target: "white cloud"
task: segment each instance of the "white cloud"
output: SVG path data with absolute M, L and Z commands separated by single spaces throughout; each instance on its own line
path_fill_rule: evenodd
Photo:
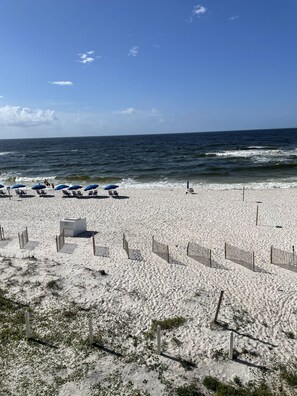
M 138 111 L 134 108 L 132 107 L 119 111 L 114 112 L 117 114 L 133 114 L 137 112 Z
M 138 55 L 139 49 L 137 46 L 133 46 L 130 50 L 129 49 L 128 56 L 131 56 L 136 57 Z
M 53 85 L 68 86 L 72 86 L 74 85 L 73 82 L 69 81 L 55 81 L 53 82 L 49 81 L 48 83 Z
M 193 15 L 198 16 L 199 16 L 207 12 L 207 8 L 201 5 L 198 5 L 194 7 L 193 12 L 192 10 Z
M 85 52 L 87 53 L 78 54 L 79 57 L 80 58 L 76 61 L 83 64 L 87 64 L 91 63 L 96 59 L 93 57 L 89 55 L 92 55 L 96 52 L 93 50 L 90 51 Z
M 0 99 L 3 99 L 5 97 L 2 95 L 0 95 Z
M 232 21 L 237 19 L 240 17 L 237 15 L 233 16 L 232 16 L 228 19 Z
M 8 105 L 0 108 L 0 125 L 6 126 L 29 127 L 52 124 L 56 120 L 56 116 L 54 110 L 48 110 L 34 109 L 17 106 L 12 106 Z
M 159 110 L 155 108 L 154 108 L 147 110 L 136 109 L 132 107 L 130 107 L 123 110 L 113 112 L 115 113 L 113 114 L 132 115 L 132 114 L 134 115 L 142 117 L 153 116 L 159 116 L 160 114 Z

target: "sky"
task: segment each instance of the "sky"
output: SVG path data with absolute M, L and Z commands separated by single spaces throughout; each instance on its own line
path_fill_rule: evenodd
M 169 0 L 0 0 L 0 139 L 13 138 L 108 135 L 191 132 L 297 127 L 297 0 L 291 0 Z

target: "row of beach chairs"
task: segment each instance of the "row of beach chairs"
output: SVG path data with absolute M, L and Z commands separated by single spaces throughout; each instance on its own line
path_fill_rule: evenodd
M 73 190 L 73 191 L 62 190 L 64 198 L 65 197 L 80 197 L 84 196 L 82 192 L 78 190 L 78 191 Z M 96 190 L 92 190 L 88 192 L 87 196 L 98 196 L 98 191 Z M 118 196 L 119 194 L 116 190 L 112 191 L 113 190 L 109 190 L 108 192 L 110 196 Z
M 62 190 L 64 196 L 67 197 L 82 197 L 83 195 L 83 193 L 82 192 L 78 190 L 79 191 L 73 191 Z M 90 196 L 98 196 L 98 192 L 97 190 L 91 191 L 93 190 L 89 191 L 87 195 Z M 72 192 L 72 195 L 71 193 Z

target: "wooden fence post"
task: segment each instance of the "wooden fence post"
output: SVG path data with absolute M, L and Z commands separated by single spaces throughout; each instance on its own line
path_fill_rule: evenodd
M 234 339 L 234 335 L 232 331 L 230 333 L 229 348 L 229 359 L 232 360 L 233 360 L 233 349 Z
M 215 316 L 214 321 L 214 323 L 217 323 L 217 320 L 219 312 L 223 297 L 224 293 L 224 291 L 221 291 L 220 294 L 219 301 L 217 307 Z
M 273 259 L 273 246 L 271 246 L 270 253 L 270 262 L 272 265 Z
M 255 255 L 253 251 L 252 256 L 252 269 L 255 273 Z
M 25 316 L 26 332 L 26 338 L 29 339 L 31 338 L 31 332 L 30 323 L 30 319 L 29 312 L 27 311 L 25 312 Z
M 243 187 L 242 195 L 243 197 L 243 203 L 245 199 L 245 187 Z
M 94 341 L 93 331 L 92 318 L 90 317 L 88 321 L 89 331 L 89 344 L 92 345 L 93 345 Z
M 209 256 L 210 264 L 210 269 L 212 267 L 211 263 L 212 265 L 212 252 L 210 248 L 210 258 Z
M 161 355 L 161 328 L 159 324 L 157 327 L 157 351 L 158 355 Z
M 92 237 L 93 249 L 93 253 L 95 256 L 96 251 L 95 242 L 94 232 Z
M 187 181 L 187 189 L 189 189 L 189 181 Z
M 256 211 L 256 227 L 258 224 L 259 211 L 259 207 L 257 204 Z
M 227 244 L 225 241 L 224 249 L 225 259 L 227 258 Z
M 187 247 L 187 254 L 188 256 L 189 250 L 190 242 L 188 242 Z

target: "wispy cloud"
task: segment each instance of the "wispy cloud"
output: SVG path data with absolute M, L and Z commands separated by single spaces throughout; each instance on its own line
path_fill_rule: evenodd
M 159 116 L 160 114 L 159 110 L 155 108 L 154 108 L 147 110 L 137 109 L 133 107 L 129 107 L 123 110 L 115 111 L 114 114 L 130 115 L 145 116 Z
M 48 83 L 52 85 L 68 86 L 72 86 L 74 85 L 73 82 L 69 81 L 52 81 L 54 82 L 49 81 Z
M 2 95 L 0 95 L 0 99 L 3 99 L 5 97 Z
M 83 64 L 87 64 L 92 63 L 95 59 L 94 55 L 95 51 L 93 50 L 90 51 L 85 52 L 87 53 L 78 54 L 79 58 L 77 61 L 78 62 Z
M 131 107 L 129 108 L 127 108 L 123 110 L 117 111 L 116 111 L 113 113 L 120 114 L 133 114 L 137 112 L 137 110 L 135 108 Z
M 50 125 L 56 120 L 56 116 L 54 110 L 48 110 L 34 109 L 17 106 L 8 106 L 0 107 L 0 125 L 5 126 L 30 127 L 38 126 L 43 125 Z
M 201 5 L 198 5 L 194 7 L 192 13 L 194 16 L 198 16 L 198 17 L 206 13 L 207 12 L 207 8 Z
M 229 20 L 233 21 L 240 18 L 238 17 L 240 16 L 236 15 L 234 16 L 229 17 Z
M 134 46 L 129 50 L 128 55 L 129 56 L 137 57 L 135 56 L 137 56 L 139 51 L 139 47 L 135 46 Z

